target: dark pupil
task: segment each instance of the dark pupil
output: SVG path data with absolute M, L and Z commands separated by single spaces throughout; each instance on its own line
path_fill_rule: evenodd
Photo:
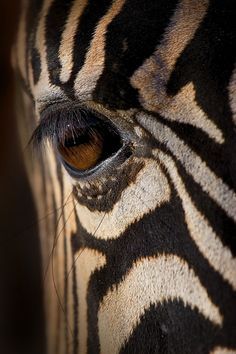
M 91 139 L 91 133 L 89 134 L 90 133 L 86 130 L 82 132 L 80 133 L 82 134 L 78 134 L 77 132 L 77 136 L 74 132 L 71 137 L 65 139 L 64 146 L 67 148 L 71 148 L 80 145 L 84 144 L 88 144 Z

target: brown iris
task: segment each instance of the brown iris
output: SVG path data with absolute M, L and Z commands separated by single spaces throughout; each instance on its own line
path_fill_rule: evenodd
M 103 150 L 104 144 L 102 135 L 98 131 L 94 130 L 91 132 L 86 131 L 76 136 L 73 134 L 65 139 L 65 141 L 63 144 L 59 144 L 58 149 L 65 162 L 71 166 L 75 169 L 80 171 L 84 171 L 93 168 L 102 158 L 103 154 Z
M 64 119 L 64 124 L 61 130 L 59 126 L 57 129 L 60 133 L 57 142 L 57 149 L 65 163 L 65 168 L 74 175 L 74 173 L 78 172 L 82 174 L 86 174 L 87 170 L 91 170 L 110 157 L 117 153 L 122 146 L 122 141 L 120 135 L 114 126 L 107 121 L 103 121 L 90 112 L 88 115 L 88 111 L 84 117 L 80 111 L 81 115 L 73 116 L 67 123 Z

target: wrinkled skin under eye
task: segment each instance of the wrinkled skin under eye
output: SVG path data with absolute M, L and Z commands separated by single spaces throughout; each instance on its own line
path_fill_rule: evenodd
M 78 130 L 74 129 L 68 125 L 68 130 L 65 135 L 65 138 L 63 142 L 59 142 L 57 146 L 58 151 L 65 163 L 71 167 L 75 170 L 82 172 L 93 168 L 100 163 L 117 152 L 121 148 L 122 144 L 120 137 L 115 131 L 105 124 L 98 123 L 98 124 Z

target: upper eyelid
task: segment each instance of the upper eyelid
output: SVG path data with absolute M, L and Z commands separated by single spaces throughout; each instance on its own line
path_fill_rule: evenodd
M 68 125 L 71 125 L 71 132 L 76 131 L 76 129 L 82 129 L 87 126 L 88 128 L 94 118 L 99 119 L 104 123 L 106 121 L 110 121 L 110 126 L 113 126 L 112 122 L 106 117 L 103 116 L 99 113 L 89 108 L 89 109 L 84 106 L 77 104 L 73 104 L 73 105 L 63 102 L 63 104 L 51 104 L 42 111 L 40 115 L 40 120 L 38 125 L 32 135 L 30 142 L 36 147 L 41 146 L 44 141 L 49 140 L 52 144 L 56 141 L 65 139 L 65 135 L 68 131 Z M 114 125 L 114 130 L 118 131 L 117 130 Z
M 75 113 L 74 111 L 70 112 L 68 110 L 64 111 L 62 110 L 50 111 L 44 110 L 41 114 L 39 123 L 32 135 L 31 140 L 34 146 L 41 146 L 44 141 L 48 140 L 52 143 L 59 139 L 64 137 L 66 129 L 69 123 L 72 127 L 73 120 L 70 116 L 76 114 L 79 122 L 79 112 Z
M 52 103 L 46 106 L 40 113 L 40 118 L 39 123 L 32 135 L 30 142 L 35 146 L 39 146 L 47 139 L 52 142 L 53 142 L 57 136 L 59 138 L 61 133 L 64 133 L 59 131 L 64 126 L 63 132 L 64 131 L 70 115 L 75 114 L 79 115 L 79 112 L 82 112 L 81 108 L 77 106 L 77 110 L 75 113 L 75 108 L 64 104 L 59 106 L 57 103 Z M 71 118 L 70 122 L 73 120 Z

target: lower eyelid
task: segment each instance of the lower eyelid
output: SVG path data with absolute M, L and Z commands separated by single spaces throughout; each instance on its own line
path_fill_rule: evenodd
M 113 173 L 117 168 L 129 158 L 131 157 L 133 152 L 132 149 L 132 145 L 126 140 L 123 145 L 115 154 L 103 161 L 98 164 L 92 168 L 84 171 L 80 171 L 74 168 L 65 161 L 63 161 L 59 155 L 59 158 L 67 171 L 72 178 L 79 181 L 81 180 L 85 180 L 89 182 L 92 182 L 102 177 L 107 174 Z

